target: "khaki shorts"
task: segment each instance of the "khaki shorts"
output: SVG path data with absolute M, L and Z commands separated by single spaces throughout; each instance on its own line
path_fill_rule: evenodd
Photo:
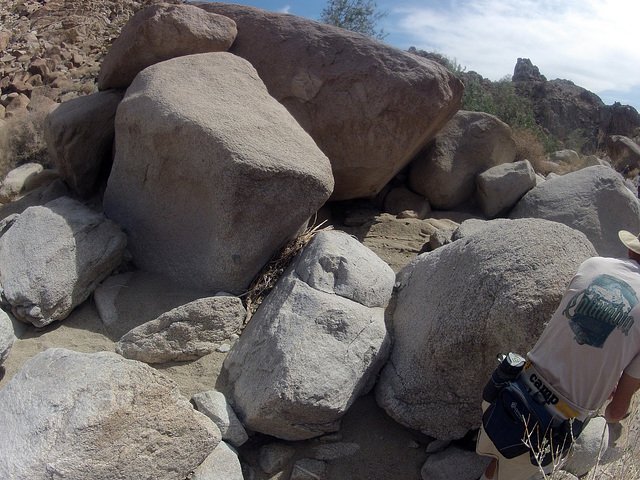
M 493 480 L 526 480 L 536 473 L 540 472 L 540 468 L 532 464 L 528 453 L 509 459 L 506 458 L 500 454 L 481 425 L 476 447 L 476 452 L 480 455 L 492 457 L 497 459 L 497 467 L 494 475 Z M 490 404 L 484 400 L 482 406 L 483 412 L 487 409 Z

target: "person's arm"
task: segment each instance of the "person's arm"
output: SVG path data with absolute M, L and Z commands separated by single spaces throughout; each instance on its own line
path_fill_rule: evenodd
M 612 399 L 605 409 L 605 418 L 608 423 L 617 423 L 626 415 L 632 398 L 634 394 L 640 387 L 640 379 L 632 377 L 624 372 L 619 381 Z

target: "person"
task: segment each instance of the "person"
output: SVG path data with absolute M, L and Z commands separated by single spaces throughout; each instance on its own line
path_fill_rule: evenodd
M 583 262 L 572 279 L 560 304 L 540 337 L 526 358 L 527 362 L 519 377 L 526 388 L 551 400 L 545 404 L 552 414 L 561 420 L 572 418 L 581 427 L 609 400 L 603 415 L 608 423 L 618 423 L 627 413 L 633 396 L 640 386 L 640 237 L 622 229 L 618 237 L 628 249 L 628 259 L 593 257 Z M 479 480 L 526 480 L 541 469 L 529 452 L 509 459 L 501 455 L 482 426 L 476 445 L 476 452 L 493 458 Z M 490 404 L 483 400 L 483 412 Z

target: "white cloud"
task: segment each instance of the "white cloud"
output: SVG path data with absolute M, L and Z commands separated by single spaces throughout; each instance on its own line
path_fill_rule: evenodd
M 456 59 L 458 63 L 493 80 L 512 74 L 517 58 L 529 58 L 548 79 L 565 78 L 594 92 L 615 91 L 625 92 L 640 88 L 640 49 L 637 44 L 638 34 L 637 22 L 640 17 L 640 2 L 625 0 L 468 0 L 449 0 L 435 5 L 421 2 L 412 6 L 395 8 L 389 15 L 395 20 L 393 28 L 385 26 L 385 30 L 404 36 L 410 44 L 427 51 L 434 50 Z
M 278 10 L 281 13 L 290 13 L 291 7 L 291 5 L 287 5 Z

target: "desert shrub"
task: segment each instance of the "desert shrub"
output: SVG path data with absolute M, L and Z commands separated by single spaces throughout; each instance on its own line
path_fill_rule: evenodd
M 513 137 L 516 143 L 516 161 L 527 159 L 532 163 L 546 160 L 547 156 L 546 149 L 535 132 L 529 129 L 519 128 L 517 127 L 512 129 Z
M 0 178 L 4 178 L 9 171 L 23 164 L 32 162 L 41 164 L 46 167 L 51 167 L 51 159 L 44 138 L 44 122 L 47 112 L 32 112 L 28 114 L 7 119 L 0 129 Z

